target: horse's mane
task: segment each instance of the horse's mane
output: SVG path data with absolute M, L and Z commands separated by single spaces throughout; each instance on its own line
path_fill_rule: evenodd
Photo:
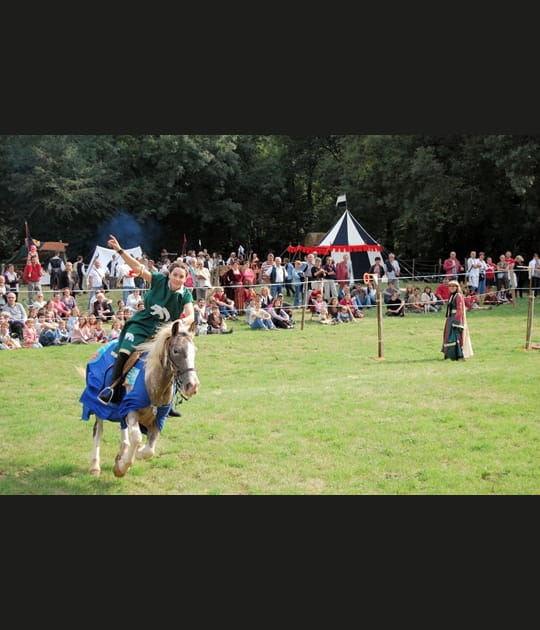
M 167 344 L 173 333 L 172 330 L 175 322 L 170 322 L 159 327 L 155 335 L 150 339 L 138 345 L 136 349 L 146 354 L 144 359 L 147 372 L 152 372 L 155 370 L 161 370 L 165 367 L 167 359 L 166 353 L 167 351 Z M 181 327 L 179 332 L 182 332 Z

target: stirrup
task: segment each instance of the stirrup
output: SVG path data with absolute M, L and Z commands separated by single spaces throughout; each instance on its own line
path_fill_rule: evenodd
M 110 404 L 113 398 L 114 394 L 114 389 L 110 386 L 105 388 L 98 394 L 98 398 L 102 403 L 106 405 Z

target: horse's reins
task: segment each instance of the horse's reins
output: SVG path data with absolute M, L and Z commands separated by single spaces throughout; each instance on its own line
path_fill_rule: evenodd
M 196 372 L 195 368 L 187 368 L 180 372 L 179 370 L 175 370 L 172 380 L 176 386 L 176 392 L 177 400 L 181 397 L 180 404 L 185 400 L 190 400 L 183 393 L 183 382 L 181 377 L 190 372 Z M 187 333 L 178 333 L 179 335 L 191 338 Z

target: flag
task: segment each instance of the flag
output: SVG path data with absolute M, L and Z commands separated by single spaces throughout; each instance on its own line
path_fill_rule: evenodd
M 346 195 L 344 194 L 339 196 L 338 197 L 336 203 L 336 207 L 344 209 L 347 207 L 347 202 Z
M 181 255 L 183 257 L 187 256 L 186 255 L 186 247 L 187 239 L 185 233 L 183 239 L 183 243 Z
M 26 244 L 29 251 L 32 245 L 36 247 L 37 250 L 39 250 L 41 246 L 41 241 L 34 239 L 30 236 L 29 227 L 27 221 L 25 221 L 25 222 Z

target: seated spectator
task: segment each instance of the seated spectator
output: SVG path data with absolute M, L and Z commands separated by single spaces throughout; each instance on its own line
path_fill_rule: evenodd
M 387 304 L 386 316 L 395 316 L 404 317 L 405 313 L 405 301 L 400 297 L 399 292 L 395 290 Z
M 111 329 L 107 338 L 108 341 L 111 341 L 117 339 L 120 335 L 122 328 L 122 323 L 118 320 L 116 320 L 112 322 Z
M 395 283 L 394 280 L 389 280 L 386 287 L 383 291 L 383 299 L 385 304 L 387 304 L 391 297 L 394 292 L 394 291 L 399 290 L 395 287 Z
M 425 286 L 422 294 L 421 295 L 421 302 L 424 306 L 424 312 L 439 312 L 441 307 L 439 305 L 439 301 L 435 294 L 432 291 L 430 286 Z
M 445 276 L 441 284 L 436 288 L 435 294 L 441 305 L 446 305 L 450 296 L 450 290 L 448 285 L 449 281 L 449 278 Z
M 262 303 L 260 297 L 258 297 L 255 302 L 255 306 L 251 313 L 250 327 L 251 329 L 278 330 L 273 323 L 270 313 L 262 307 Z
M 484 300 L 484 305 L 497 306 L 501 303 L 498 298 L 495 285 L 490 285 L 487 290 Z
M 107 332 L 104 327 L 103 320 L 98 318 L 97 317 L 96 323 L 94 327 L 94 338 L 96 343 L 107 343 Z
M 367 285 L 363 285 L 360 281 L 354 282 L 354 287 L 351 293 L 351 298 L 354 304 L 356 309 L 360 310 L 364 308 L 370 308 L 376 304 L 376 299 L 373 299 L 371 292 Z
M 143 298 L 141 294 L 141 290 L 138 288 L 134 288 L 132 292 L 128 296 L 126 301 L 125 306 L 131 309 L 135 313 L 139 304 L 144 302 Z
M 210 314 L 208 315 L 207 322 L 208 327 L 207 330 L 208 334 L 231 334 L 234 330 L 232 327 L 229 331 L 227 328 L 226 321 L 221 312 L 218 305 L 216 304 L 212 306 Z
M 271 303 L 273 298 L 270 290 L 268 286 L 262 286 L 260 291 L 261 305 L 263 308 L 267 308 Z
M 58 323 L 61 318 L 58 312 L 54 307 L 53 300 L 47 300 L 47 301 L 43 310 L 45 317 L 46 321 L 54 322 Z
M 55 311 L 53 315 L 44 309 L 41 309 L 38 313 L 38 318 L 36 324 L 35 322 L 36 329 L 39 333 L 39 341 L 44 347 L 48 346 L 55 345 L 56 334 L 59 324 L 53 317 L 57 317 Z
M 39 310 L 45 307 L 46 303 L 44 299 L 44 295 L 42 292 L 38 292 L 37 295 L 36 299 L 32 304 L 32 306 Z
M 39 340 L 39 334 L 35 327 L 35 319 L 29 316 L 23 328 L 23 336 L 24 340 L 22 345 L 26 348 L 41 348 L 43 347 Z
M 347 323 L 354 322 L 354 318 L 350 309 L 347 305 L 340 305 L 338 314 L 337 319 L 337 323 Z
M 78 306 L 74 306 L 76 307 L 72 308 L 70 314 L 67 319 L 67 327 L 71 336 L 71 332 L 80 315 L 80 311 Z
M 86 344 L 93 343 L 93 335 L 91 330 L 88 324 L 88 319 L 85 315 L 81 315 L 78 319 L 73 328 L 71 334 L 71 343 L 77 344 L 79 343 Z
M 294 323 L 288 313 L 284 310 L 283 305 L 283 298 L 279 296 L 276 296 L 269 306 L 266 309 L 270 314 L 273 323 L 277 328 L 281 328 L 288 329 L 294 328 Z
M 207 322 L 207 307 L 206 302 L 204 298 L 199 298 L 194 304 L 193 308 L 194 310 L 194 319 L 197 326 L 201 325 L 205 325 Z
M 245 303 L 245 323 L 249 325 L 251 320 L 251 314 L 252 312 L 255 308 L 256 297 L 250 297 Z
M 212 297 L 214 298 L 215 302 L 219 307 L 221 313 L 226 319 L 228 318 L 234 320 L 238 319 L 238 312 L 235 306 L 234 300 L 228 297 L 225 293 L 224 288 L 220 286 L 221 287 L 217 287 Z
M 406 311 L 414 313 L 424 313 L 424 307 L 421 302 L 421 298 L 419 288 L 415 287 L 411 285 L 407 285 L 406 290 L 405 297 Z
M 327 302 L 323 299 L 322 291 L 319 291 L 313 303 L 313 311 L 316 315 L 320 315 L 324 309 L 328 315 L 327 305 L 328 307 Z
M 70 342 L 70 338 L 71 334 L 67 326 L 67 319 L 61 319 L 59 323 L 58 328 L 56 329 L 54 345 L 64 345 Z
M 28 316 L 24 307 L 21 303 L 16 301 L 16 295 L 13 291 L 9 291 L 6 295 L 7 303 L 1 307 L 1 312 L 8 315 L 10 333 L 16 336 L 20 342 L 23 342 L 23 328 Z
M 337 323 L 338 319 L 339 309 L 339 301 L 337 296 L 332 296 L 328 301 L 326 309 L 329 316 Z
M 55 292 L 53 297 L 52 306 L 56 312 L 59 318 L 65 318 L 69 310 L 70 310 L 62 300 L 62 296 L 60 292 Z
M 1 273 L 0 276 L 0 308 L 6 304 L 7 304 L 6 296 L 7 292 L 5 281 L 5 277 Z
M 65 305 L 70 310 L 77 306 L 76 300 L 72 294 L 70 287 L 65 287 L 62 291 L 62 295 L 61 300 Z
M 17 337 L 12 336 L 10 330 L 10 326 L 8 321 L 4 318 L 0 323 L 0 350 L 7 350 L 18 349 L 22 347 L 21 343 Z
M 91 313 L 96 317 L 96 320 L 100 320 L 104 322 L 108 322 L 114 317 L 114 313 L 112 307 L 112 300 L 106 297 L 102 292 L 98 292 L 95 297 L 96 298 L 93 304 Z
M 353 318 L 362 318 L 366 316 L 364 314 L 353 300 L 348 285 L 343 286 L 343 296 L 339 302 L 340 305 L 348 307 L 348 310 L 351 314 Z

